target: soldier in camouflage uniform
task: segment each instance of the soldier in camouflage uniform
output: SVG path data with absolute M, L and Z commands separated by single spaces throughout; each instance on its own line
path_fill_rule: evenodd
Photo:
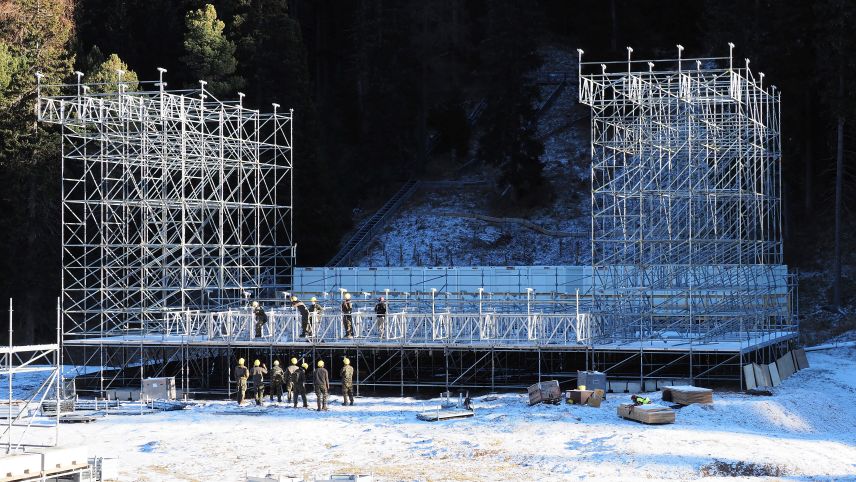
M 237 367 L 235 369 L 235 376 L 237 387 L 237 396 L 239 405 L 242 405 L 244 401 L 247 388 L 247 383 L 249 376 L 249 369 L 244 365 L 245 361 L 244 358 L 239 358 Z
M 251 372 L 251 377 L 254 385 L 256 405 L 261 405 L 262 403 L 264 392 L 264 384 L 263 380 L 268 371 L 265 365 L 260 362 L 260 360 L 254 360 L 254 367 Z
M 350 405 L 353 406 L 354 402 L 354 389 L 353 382 L 355 375 L 355 371 L 354 367 L 350 365 L 350 361 L 346 356 L 343 361 L 343 366 L 340 372 L 340 376 L 342 381 L 343 401 L 343 405 L 347 406 L 350 399 Z
M 297 408 L 298 399 L 298 395 L 302 396 L 304 408 L 308 408 L 305 383 L 306 377 L 306 370 L 309 364 L 303 363 L 300 368 L 294 371 L 291 375 L 292 384 L 294 393 L 293 394 L 294 408 Z
M 292 402 L 292 398 L 294 395 L 294 389 L 293 378 L 294 374 L 299 368 L 297 365 L 297 358 L 291 358 L 291 364 L 287 367 L 285 375 L 287 396 L 287 403 Z
M 272 369 L 270 370 L 271 388 L 270 401 L 272 402 L 275 394 L 277 397 L 277 401 L 282 402 L 282 397 L 284 377 L 284 372 L 280 365 L 279 360 L 274 360 Z

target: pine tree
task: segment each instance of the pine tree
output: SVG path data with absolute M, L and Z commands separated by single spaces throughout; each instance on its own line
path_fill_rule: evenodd
M 208 82 L 206 90 L 218 97 L 233 96 L 237 90 L 243 86 L 243 79 L 236 75 L 237 63 L 235 55 L 236 48 L 235 43 L 227 39 L 224 33 L 225 24 L 217 18 L 217 13 L 213 5 L 207 4 L 201 9 L 188 12 L 186 16 L 186 32 L 184 42 L 185 54 L 182 59 L 188 70 L 200 80 L 204 80 Z
M 138 76 L 134 71 L 129 69 L 128 65 L 120 59 L 118 55 L 114 53 L 98 65 L 95 70 L 84 78 L 85 82 L 99 84 L 94 87 L 95 91 L 100 92 L 115 92 L 119 90 L 119 86 L 120 77 L 118 71 L 122 71 L 121 81 L 125 86 L 125 92 L 131 92 L 139 89 Z
M 0 204 L 0 280 L 2 291 L 16 298 L 18 328 L 15 342 L 32 343 L 42 319 L 51 319 L 59 289 L 59 243 L 58 229 L 60 136 L 36 124 L 34 112 L 36 97 L 36 73 L 41 72 L 45 84 L 63 82 L 71 72 L 73 57 L 69 50 L 72 28 L 72 2 L 68 0 L 19 0 L 7 5 L 0 19 L 0 112 L 0 184 L 3 188 Z M 42 92 L 53 93 L 55 89 L 44 87 Z

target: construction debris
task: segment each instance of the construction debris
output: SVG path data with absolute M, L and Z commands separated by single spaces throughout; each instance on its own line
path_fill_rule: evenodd
M 530 406 L 543 402 L 557 404 L 561 402 L 561 392 L 558 380 L 553 380 L 534 384 L 528 388 L 529 402 Z
M 589 407 L 599 408 L 603 399 L 605 395 L 604 390 L 600 389 L 595 389 L 593 394 L 586 402 Z
M 577 371 L 577 386 L 583 386 L 590 390 L 602 389 L 605 393 L 608 390 L 606 374 L 602 372 L 594 371 Z
M 680 405 L 689 405 L 695 403 L 701 403 L 708 404 L 713 403 L 713 390 L 694 386 L 675 386 L 671 387 L 664 387 L 662 391 L 662 401 L 671 401 Z
M 670 408 L 655 404 L 636 405 L 630 403 L 619 405 L 617 411 L 619 417 L 632 420 L 647 424 L 667 424 L 675 422 L 675 411 Z
M 457 402 L 451 399 L 449 391 L 441 393 L 441 403 L 435 410 L 425 411 L 417 414 L 417 419 L 425 421 L 436 421 L 471 417 L 474 416 L 474 411 L 468 394 L 459 393 Z

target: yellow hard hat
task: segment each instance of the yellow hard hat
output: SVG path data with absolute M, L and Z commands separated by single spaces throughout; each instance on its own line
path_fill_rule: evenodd
M 296 365 L 298 360 L 295 358 L 291 358 L 291 364 L 292 364 Z
M 258 367 L 258 366 L 262 365 L 261 364 L 260 360 L 255 360 L 254 362 L 254 366 Z
M 349 365 L 350 364 L 350 360 L 346 357 L 343 360 L 343 362 L 345 365 Z
M 253 301 L 252 304 L 253 307 L 258 307 L 259 305 L 258 301 Z
M 349 293 L 345 293 L 345 299 L 350 300 L 351 298 L 351 294 Z
M 301 365 L 303 369 L 307 369 L 308 368 L 308 364 L 306 363 L 304 363 Z
M 324 362 L 325 361 L 321 360 L 319 361 L 318 361 L 317 365 L 319 368 L 324 367 Z
M 317 302 L 317 298 L 316 297 L 312 297 L 311 296 L 310 301 L 314 303 Z
M 243 358 L 239 358 L 238 361 L 238 365 L 242 366 L 243 364 L 244 366 L 245 360 L 244 358 Z
M 276 360 L 273 362 L 273 366 L 279 366 L 279 364 L 280 364 L 278 360 Z
M 297 302 L 298 300 L 298 298 L 296 296 L 292 296 L 291 299 L 292 302 Z

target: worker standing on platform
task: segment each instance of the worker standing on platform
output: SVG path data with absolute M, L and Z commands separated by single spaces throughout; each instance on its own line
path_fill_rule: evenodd
M 324 361 L 322 360 L 317 362 L 317 367 L 314 372 L 314 388 L 316 396 L 317 410 L 320 411 L 327 411 L 327 401 L 329 393 L 329 375 L 327 371 L 324 367 Z
M 291 364 L 287 367 L 285 375 L 287 395 L 287 402 L 291 403 L 294 392 L 294 388 L 293 375 L 299 368 L 297 365 L 297 358 L 291 358 Z M 295 399 L 295 406 L 296 404 L 296 397 Z
M 378 300 L 378 302 L 375 306 L 376 320 L 376 324 L 379 338 L 382 339 L 385 337 L 385 319 L 388 309 L 388 307 L 385 299 L 382 295 Z
M 251 377 L 254 385 L 256 405 L 261 405 L 264 393 L 264 376 L 267 375 L 268 371 L 265 365 L 260 362 L 260 360 L 254 360 L 254 367 L 251 372 Z
M 276 395 L 278 403 L 282 401 L 282 396 L 284 379 L 284 372 L 280 365 L 279 360 L 274 360 L 272 369 L 270 370 L 271 388 L 270 401 L 273 402 L 274 395 Z
M 310 332 L 315 331 L 315 328 L 320 325 L 321 317 L 324 307 L 318 303 L 316 297 L 311 297 L 310 301 L 311 303 L 308 309 L 310 316 Z
M 343 360 L 343 366 L 340 372 L 341 384 L 342 382 L 343 405 L 347 407 L 349 399 L 352 407 L 354 403 L 354 391 L 353 382 L 355 374 L 355 368 L 350 365 L 350 361 L 346 356 Z
M 299 300 L 296 296 L 292 296 L 291 300 L 292 302 L 292 306 L 297 309 L 300 315 L 301 319 L 301 333 L 298 337 L 303 337 L 312 336 L 311 327 L 309 323 L 309 312 L 307 308 L 304 303 Z
M 260 305 L 258 301 L 252 301 L 252 308 L 255 319 L 255 337 L 258 338 L 262 337 L 262 329 L 264 325 L 268 323 L 268 317 L 264 310 Z
M 344 293 L 344 299 L 341 305 L 341 309 L 343 318 L 344 337 L 349 338 L 353 338 L 352 314 L 353 308 L 351 301 L 351 293 Z
M 247 388 L 247 381 L 249 377 L 249 370 L 244 364 L 246 359 L 242 358 L 239 358 L 237 367 L 235 369 L 235 376 L 237 387 L 237 394 L 238 404 L 242 405 L 244 401 Z
M 298 395 L 302 396 L 303 404 L 303 408 L 308 408 L 305 383 L 306 377 L 306 371 L 308 368 L 308 364 L 304 363 L 290 375 L 294 392 L 293 395 L 293 404 L 294 408 L 297 408 L 298 400 Z

